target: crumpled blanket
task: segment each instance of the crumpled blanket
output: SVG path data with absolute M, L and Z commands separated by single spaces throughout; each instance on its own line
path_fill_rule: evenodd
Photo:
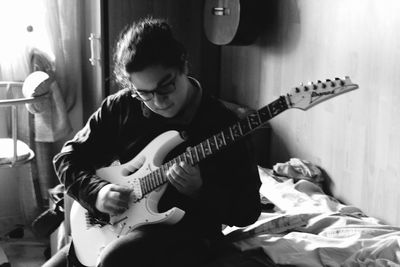
M 266 197 L 278 207 L 277 212 L 271 213 L 263 213 L 257 222 L 247 227 L 241 228 L 225 228 L 224 232 L 228 238 L 232 238 L 235 245 L 243 251 L 258 248 L 262 248 L 267 255 L 277 264 L 282 264 L 311 267 L 316 266 L 348 267 L 359 266 L 400 266 L 400 228 L 387 225 L 378 219 L 366 215 L 356 207 L 342 204 L 334 198 L 323 193 L 318 186 L 306 180 L 300 180 L 295 183 L 290 179 L 280 182 L 271 176 L 273 171 L 259 167 L 259 171 L 262 182 L 260 193 Z
M 310 181 L 319 185 L 323 183 L 325 179 L 320 168 L 314 164 L 308 161 L 302 159 L 296 158 L 291 158 L 288 162 L 282 163 L 276 163 L 273 167 L 274 173 L 279 176 L 287 177 L 296 181 L 301 179 Z

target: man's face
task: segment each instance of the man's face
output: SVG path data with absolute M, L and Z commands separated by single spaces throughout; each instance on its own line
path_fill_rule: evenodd
M 137 92 L 138 98 L 142 98 L 145 105 L 154 112 L 164 117 L 169 118 L 176 116 L 183 107 L 187 100 L 188 90 L 187 76 L 176 69 L 163 67 L 159 65 L 145 68 L 144 70 L 137 72 L 131 74 L 131 80 Z

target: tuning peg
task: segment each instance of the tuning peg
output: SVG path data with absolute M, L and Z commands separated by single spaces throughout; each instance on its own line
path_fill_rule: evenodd
M 318 86 L 312 82 L 308 82 L 308 85 L 310 86 L 310 90 L 311 89 L 317 90 Z
M 329 79 L 326 79 L 326 83 L 328 83 L 329 85 L 329 82 L 331 86 L 334 87 L 335 85 L 335 83 Z
M 343 86 L 345 85 L 345 82 L 341 79 L 337 77 L 334 79 L 337 81 L 339 81 L 340 85 Z

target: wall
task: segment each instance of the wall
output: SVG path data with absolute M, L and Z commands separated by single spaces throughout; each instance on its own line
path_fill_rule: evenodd
M 368 214 L 383 219 L 392 224 L 400 225 L 400 211 L 395 203 L 400 202 L 400 105 L 400 92 L 399 87 L 400 75 L 400 1 L 392 0 L 381 1 L 377 0 L 282 0 L 269 2 L 268 19 L 263 21 L 263 32 L 252 46 L 226 46 L 222 48 L 221 85 L 223 98 L 256 108 L 264 106 L 300 83 L 349 75 L 354 83 L 359 84 L 359 89 L 330 100 L 317 106 L 306 112 L 298 110 L 288 110 L 272 120 L 273 136 L 270 150 L 271 164 L 287 161 L 291 156 L 309 160 L 323 167 L 331 178 L 333 183 L 333 193 L 345 202 L 358 206 Z

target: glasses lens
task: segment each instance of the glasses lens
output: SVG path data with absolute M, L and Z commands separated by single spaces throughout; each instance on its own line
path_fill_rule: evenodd
M 135 91 L 135 95 L 138 99 L 143 101 L 147 101 L 151 100 L 154 96 L 154 94 L 161 95 L 161 96 L 170 94 L 170 93 L 174 92 L 176 88 L 175 83 L 176 79 L 176 75 L 175 78 L 166 84 L 161 86 L 154 90 L 149 91 L 141 90 L 137 90 Z
M 167 84 L 163 86 L 158 88 L 155 92 L 156 93 L 160 95 L 166 95 L 172 93 L 175 89 L 175 84 L 174 80 L 172 81 Z
M 151 92 L 147 93 L 139 91 L 136 91 L 135 93 L 135 97 L 140 100 L 147 101 L 152 99 L 153 97 L 153 93 Z

